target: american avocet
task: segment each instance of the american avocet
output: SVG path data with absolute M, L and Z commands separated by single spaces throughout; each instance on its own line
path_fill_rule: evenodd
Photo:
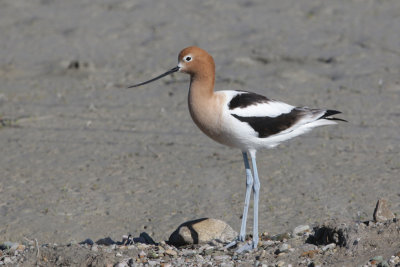
M 217 142 L 232 147 L 241 149 L 243 157 L 246 175 L 246 189 L 244 207 L 240 232 L 238 237 L 225 247 L 228 248 L 234 245 L 239 241 L 245 241 L 246 224 L 251 192 L 251 188 L 254 195 L 253 239 L 251 244 L 246 244 L 239 248 L 238 252 L 251 250 L 256 248 L 258 244 L 258 206 L 260 185 L 256 163 L 256 150 L 263 148 L 272 148 L 284 141 L 305 133 L 318 126 L 333 124 L 343 119 L 331 117 L 342 112 L 334 110 L 314 109 L 306 107 L 297 107 L 278 101 L 269 99 L 261 95 L 245 91 L 214 91 L 215 75 L 215 65 L 212 56 L 200 48 L 192 46 L 184 49 L 178 55 L 178 65 L 165 73 L 145 82 L 130 86 L 129 88 L 140 86 L 154 81 L 175 72 L 183 72 L 190 75 L 190 83 L 188 99 L 189 111 L 194 122 L 205 134 Z M 252 172 L 248 159 L 249 153 L 252 163 Z

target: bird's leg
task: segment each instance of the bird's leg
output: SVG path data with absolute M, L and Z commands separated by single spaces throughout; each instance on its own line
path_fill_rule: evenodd
M 241 227 L 239 237 L 239 241 L 245 241 L 246 229 L 247 216 L 248 212 L 250 199 L 252 186 L 253 186 L 253 178 L 248 159 L 247 154 L 246 152 L 243 152 L 243 158 L 245 167 L 246 175 L 246 190 L 244 206 Z
M 253 178 L 248 159 L 247 154 L 247 152 L 242 152 L 243 156 L 244 166 L 245 164 L 246 178 L 246 190 L 244 206 L 243 212 L 242 219 L 241 227 L 239 236 L 233 241 L 226 246 L 224 247 L 228 248 L 236 244 L 238 241 L 241 242 L 245 241 L 246 229 L 247 216 L 248 212 L 250 199 L 251 191 L 253 184 Z
M 253 244 L 253 249 L 257 248 L 258 242 L 258 210 L 259 198 L 260 184 L 256 162 L 256 150 L 251 150 L 250 153 L 252 164 L 254 176 L 253 190 L 254 196 L 254 207 L 253 236 L 253 241 L 252 246 Z
M 252 245 L 248 244 L 244 245 L 237 250 L 236 252 L 240 253 L 245 251 L 249 251 L 253 249 L 257 248 L 258 242 L 258 211 L 259 193 L 260 185 L 257 168 L 256 163 L 256 151 L 254 150 L 250 150 L 249 153 L 252 161 L 252 165 L 254 178 L 254 182 L 252 186 L 254 195 L 254 213 L 253 220 L 254 218 L 253 225 L 253 236 Z

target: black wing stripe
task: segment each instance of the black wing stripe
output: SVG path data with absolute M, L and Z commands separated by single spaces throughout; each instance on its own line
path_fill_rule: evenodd
M 265 138 L 283 131 L 289 128 L 298 122 L 304 114 L 304 110 L 298 109 L 294 109 L 289 113 L 283 114 L 279 116 L 275 117 L 243 117 L 235 114 L 231 114 L 232 116 L 241 121 L 249 124 L 258 134 L 260 138 Z
M 231 100 L 228 105 L 229 109 L 232 110 L 236 108 L 245 108 L 245 107 L 260 103 L 266 103 L 270 101 L 267 97 L 253 93 L 245 92 L 238 94 L 234 97 Z

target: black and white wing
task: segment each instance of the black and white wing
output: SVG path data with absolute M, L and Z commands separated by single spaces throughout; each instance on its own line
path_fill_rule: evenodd
M 283 134 L 299 130 L 299 134 L 305 132 L 314 127 L 329 124 L 335 124 L 334 120 L 342 120 L 336 118 L 330 117 L 341 112 L 333 110 L 313 109 L 305 107 L 296 107 L 282 102 L 269 99 L 264 96 L 250 92 L 240 91 L 230 91 L 231 98 L 228 104 L 230 115 L 240 121 L 246 123 L 258 134 L 257 138 L 266 138 L 271 136 Z

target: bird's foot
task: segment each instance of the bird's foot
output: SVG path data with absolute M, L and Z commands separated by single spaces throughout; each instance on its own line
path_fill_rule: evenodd
M 238 237 L 224 247 L 224 249 L 228 249 L 234 246 L 239 246 L 239 243 L 245 243 L 239 247 L 235 252 L 238 253 L 248 252 L 257 248 L 257 243 L 256 245 L 254 241 L 248 242 L 243 242 L 245 241 L 244 239 L 246 238 L 242 237 L 238 236 Z
M 228 249 L 236 245 L 240 242 L 242 242 L 246 239 L 245 238 L 244 236 L 240 236 L 240 235 L 235 238 L 235 239 L 225 246 L 224 245 L 224 249 Z
M 239 247 L 235 252 L 238 253 L 249 252 L 257 248 L 257 245 L 252 242 L 250 243 L 246 242 L 246 243 Z

